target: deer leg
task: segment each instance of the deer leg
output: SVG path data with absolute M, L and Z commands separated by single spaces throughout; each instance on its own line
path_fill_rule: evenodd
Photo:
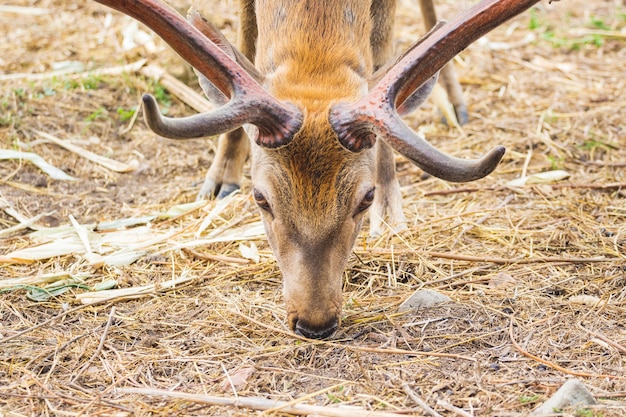
M 220 136 L 215 157 L 206 175 L 205 180 L 198 195 L 198 199 L 210 198 L 211 197 L 223 198 L 240 188 L 241 181 L 244 165 L 247 159 L 250 145 L 247 137 L 242 128 L 241 128 Z
M 406 219 L 403 212 L 402 203 L 402 197 L 395 170 L 394 151 L 387 143 L 380 139 L 376 143 L 377 154 L 376 165 L 376 188 L 374 200 L 369 214 L 370 224 L 370 236 L 375 237 L 380 236 L 386 228 L 385 222 L 396 232 L 407 229 Z
M 401 230 L 406 228 L 406 220 L 402 208 L 402 198 L 399 183 L 396 176 L 394 154 L 393 149 L 382 140 L 376 140 L 376 162 L 375 185 L 376 189 L 374 201 L 369 213 L 370 225 L 370 236 L 375 237 L 383 233 L 385 229 L 385 222 L 395 230 Z M 371 12 L 373 19 L 373 29 L 370 39 L 372 47 L 374 70 L 378 69 L 393 58 L 393 30 L 396 2 L 395 0 L 377 0 L 372 3 Z
M 449 62 L 440 72 L 439 79 L 447 93 L 449 99 L 455 110 L 457 121 L 462 125 L 468 123 L 468 113 L 467 106 L 453 63 Z M 420 7 L 427 31 L 431 29 L 437 22 L 436 12 L 434 7 L 433 0 L 419 0 Z
M 206 175 L 204 183 L 198 195 L 198 199 L 203 199 L 209 197 L 223 198 L 240 188 L 244 166 L 250 151 L 249 140 L 242 127 L 220 136 L 215 157 Z M 250 61 L 254 63 L 255 45 L 257 34 L 255 7 L 254 0 L 240 0 L 240 23 L 238 33 L 238 48 Z

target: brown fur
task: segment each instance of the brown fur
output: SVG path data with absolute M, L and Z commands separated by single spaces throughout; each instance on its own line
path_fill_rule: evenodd
M 471 181 L 488 175 L 500 162 L 505 148 L 497 147 L 479 159 L 463 160 L 442 154 L 397 118 L 418 106 L 428 95 L 437 78 L 433 73 L 489 28 L 532 6 L 537 0 L 494 0 L 481 2 L 454 20 L 450 25 L 438 27 L 410 49 L 393 65 L 385 65 L 391 55 L 395 0 L 241 0 L 240 52 L 215 27 L 191 10 L 187 22 L 159 0 L 146 0 L 131 4 L 119 0 L 97 0 L 123 11 L 150 26 L 201 74 L 200 83 L 208 98 L 223 106 L 217 110 L 178 120 L 161 116 L 155 97 L 143 95 L 144 113 L 148 124 L 158 135 L 185 140 L 234 130 L 221 138 L 215 159 L 200 194 L 226 195 L 237 186 L 249 147 L 252 154 L 253 195 L 261 211 L 267 235 L 282 271 L 290 327 L 308 337 L 328 337 L 340 323 L 342 274 L 366 210 L 370 208 L 371 235 L 380 233 L 384 219 L 397 229 L 405 227 L 399 184 L 396 180 L 393 153 L 386 143 L 431 174 L 448 181 Z
M 263 0 L 254 1 L 242 0 L 239 47 L 265 77 L 264 87 L 276 98 L 294 104 L 304 112 L 303 126 L 290 144 L 278 149 L 263 148 L 251 141 L 253 186 L 267 201 L 270 210 L 261 209 L 267 235 L 283 275 L 289 327 L 311 337 L 325 337 L 340 323 L 342 275 L 365 213 L 358 208 L 369 190 L 376 187 L 372 223 L 382 228 L 381 218 L 388 212 L 393 216 L 391 223 L 403 221 L 399 188 L 395 175 L 392 151 L 380 140 L 374 149 L 353 153 L 343 148 L 329 123 L 328 116 L 331 106 L 339 101 L 356 101 L 367 92 L 369 76 L 392 57 L 392 35 L 395 0 L 366 1 L 362 0 L 313 0 L 291 1 Z M 231 179 L 242 166 L 240 155 L 246 148 L 235 131 L 228 134 L 220 143 L 214 166 L 219 167 L 222 181 L 213 181 L 213 185 Z M 239 155 L 229 166 L 229 153 Z M 209 176 L 216 176 L 212 166 Z

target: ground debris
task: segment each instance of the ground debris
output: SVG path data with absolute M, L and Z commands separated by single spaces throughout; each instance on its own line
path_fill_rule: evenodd
M 369 239 L 365 224 L 345 273 L 342 326 L 330 341 L 309 341 L 291 333 L 286 325 L 280 273 L 268 245 L 250 193 L 249 178 L 231 200 L 194 202 L 215 150 L 215 139 L 174 141 L 158 137 L 147 128 L 138 111 L 141 93 L 154 93 L 168 117 L 191 115 L 206 102 L 187 99 L 200 91 L 191 69 L 156 36 L 150 50 L 138 43 L 128 50 L 121 44 L 130 20 L 93 2 L 38 1 L 15 0 L 0 10 L 0 148 L 34 153 L 76 180 L 58 181 L 21 159 L 0 162 L 0 258 L 52 242 L 46 249 L 63 249 L 49 233 L 67 233 L 75 250 L 22 262 L 14 260 L 0 263 L 0 335 L 0 415 L 194 415 L 261 416 L 270 412 L 238 407 L 237 399 L 263 400 L 279 416 L 293 415 L 300 405 L 319 407 L 309 413 L 358 411 L 403 415 L 425 415 L 408 391 L 441 416 L 527 416 L 574 375 L 598 401 L 589 412 L 606 417 L 626 416 L 626 193 L 626 113 L 624 65 L 626 57 L 624 6 L 619 2 L 571 0 L 541 5 L 490 33 L 487 41 L 469 46 L 455 61 L 469 106 L 470 122 L 460 130 L 442 125 L 437 107 L 430 101 L 405 119 L 445 153 L 468 159 L 501 144 L 508 150 L 494 174 L 471 184 L 450 184 L 425 175 L 406 159 L 396 158 L 409 230 Z M 415 41 L 422 27 L 416 2 L 398 2 L 397 53 Z M 234 43 L 237 29 L 236 0 L 206 1 L 204 10 Z M 396 311 L 417 289 L 435 291 L 455 300 L 407 314 Z M 570 175 L 550 182 L 506 185 L 513 180 L 556 170 Z M 463 5 L 438 1 L 439 16 L 449 20 Z M 135 259 L 100 259 L 125 248 L 138 255 Z M 193 2 L 177 0 L 170 3 L 183 14 Z M 45 135 L 71 142 L 70 151 L 52 142 Z M 99 295 L 98 303 L 83 304 L 80 299 Z M 151 65 L 177 78 L 144 70 Z M 198 402 L 221 397 L 223 403 Z
M 534 410 L 531 414 L 536 416 L 547 415 L 551 415 L 556 412 L 560 412 L 565 409 L 572 409 L 579 410 L 586 407 L 596 405 L 597 401 L 581 381 L 576 379 L 569 379 L 544 403 Z

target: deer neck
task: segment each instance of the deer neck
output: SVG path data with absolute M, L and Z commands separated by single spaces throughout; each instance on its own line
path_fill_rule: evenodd
M 277 1 L 257 1 L 258 41 L 255 66 L 266 75 L 266 87 L 271 94 L 280 99 L 292 102 L 308 112 L 327 112 L 330 105 L 339 100 L 354 101 L 367 92 L 367 78 L 372 72 L 372 54 L 369 42 L 371 31 L 371 19 L 369 15 L 369 2 L 360 0 L 341 2 L 335 0 Z M 315 22 L 304 27 L 302 21 Z

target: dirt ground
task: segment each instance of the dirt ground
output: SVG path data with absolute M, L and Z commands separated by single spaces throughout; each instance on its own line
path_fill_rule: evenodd
M 222 207 L 217 200 L 198 206 L 181 206 L 194 201 L 216 147 L 211 139 L 175 141 L 155 136 L 135 114 L 141 93 L 152 92 L 172 117 L 195 113 L 178 95 L 141 69 L 119 70 L 144 58 L 199 92 L 192 71 L 158 37 L 140 43 L 144 28 L 133 29 L 132 20 L 92 2 L 14 0 L 0 6 L 0 149 L 35 153 L 76 180 L 55 180 L 27 160 L 0 160 L 0 363 L 0 415 L 137 415 L 292 415 L 280 410 L 253 411 L 240 405 L 261 398 L 321 407 L 310 415 L 357 415 L 355 409 L 410 415 L 427 415 L 416 395 L 441 415 L 516 416 L 528 414 L 571 377 L 582 381 L 599 403 L 581 410 L 561 410 L 565 416 L 626 416 L 626 4 L 619 0 L 566 0 L 540 4 L 471 45 L 455 62 L 469 105 L 470 121 L 461 131 L 442 125 L 437 107 L 430 101 L 407 119 L 441 150 L 458 157 L 474 157 L 499 144 L 508 150 L 499 168 L 485 179 L 470 184 L 451 184 L 425 175 L 405 159 L 397 158 L 409 231 L 369 240 L 365 225 L 345 273 L 342 327 L 329 341 L 309 341 L 293 335 L 286 326 L 280 273 L 259 225 L 247 175 L 242 191 Z M 80 234 L 138 254 L 134 262 L 95 261 L 79 250 L 31 261 L 7 260 L 13 252 L 51 241 L 56 250 L 69 243 L 68 228 L 76 242 Z M 423 32 L 417 1 L 402 0 L 398 10 L 398 53 Z M 200 7 L 233 41 L 237 26 L 236 0 L 210 0 Z M 449 303 L 407 314 L 397 313 L 397 307 L 417 289 L 432 289 L 451 298 Z M 91 294 L 100 283 L 111 282 L 124 294 L 87 305 L 80 295 Z M 439 15 L 450 17 L 471 2 L 438 1 Z M 548 181 L 513 185 L 508 182 L 528 175 L 557 171 Z M 87 151 L 123 165 L 117 172 L 88 157 Z M 144 219 L 112 232 L 104 223 L 123 219 Z M 220 407 L 203 402 L 211 395 L 231 402 Z M 124 43 L 124 30 L 134 33 L 135 46 Z M 179 0 L 173 5 L 183 13 L 191 3 Z M 55 138 L 79 147 L 73 151 L 58 145 Z M 242 252 L 240 243 L 252 249 L 252 256 Z M 194 398 L 177 398 L 175 393 L 195 394 Z M 46 276 L 56 283 L 44 290 Z

